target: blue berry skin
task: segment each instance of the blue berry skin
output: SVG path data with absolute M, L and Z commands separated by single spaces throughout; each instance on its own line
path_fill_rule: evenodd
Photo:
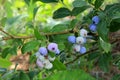
M 39 53 L 44 56 L 46 56 L 48 53 L 47 49 L 44 47 L 40 47 L 39 49 Z
M 69 42 L 72 43 L 76 43 L 76 37 L 74 36 L 69 36 L 68 39 Z
M 80 50 L 81 55 L 82 54 L 86 53 L 86 48 L 82 46 Z
M 97 28 L 95 24 L 91 24 L 89 27 L 90 30 L 94 32 L 96 32 L 96 28 Z
M 94 16 L 92 19 L 92 20 L 94 24 L 98 24 L 100 20 L 98 16 Z
M 58 54 L 56 55 L 60 54 L 60 50 L 58 48 L 55 52 L 55 54 Z

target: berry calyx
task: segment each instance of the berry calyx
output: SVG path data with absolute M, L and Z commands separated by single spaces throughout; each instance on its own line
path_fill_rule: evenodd
M 84 44 L 86 42 L 84 38 L 82 37 L 77 37 L 76 39 L 76 43 L 79 44 Z
M 69 42 L 72 43 L 76 43 L 76 37 L 74 36 L 69 36 L 68 39 Z
M 50 43 L 47 48 L 48 50 L 54 52 L 58 49 L 58 45 L 55 43 Z
M 39 53 L 44 56 L 46 56 L 48 53 L 47 49 L 44 47 L 40 47 L 39 49 Z
M 79 46 L 81 45 L 75 44 L 73 45 L 73 49 L 75 52 L 79 52 L 81 47 Z

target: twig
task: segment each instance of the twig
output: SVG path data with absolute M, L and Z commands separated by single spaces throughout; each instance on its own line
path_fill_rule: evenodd
M 76 56 L 76 58 L 64 64 L 67 65 L 74 62 L 80 58 L 81 57 L 85 55 L 90 54 L 90 53 L 95 51 L 99 49 L 97 48 L 93 48 L 95 49 L 92 49 L 88 51 L 84 54 L 83 54 Z M 120 40 L 119 38 L 117 39 L 110 43 L 113 44 Z
M 1 28 L 0 27 L 0 31 L 4 33 L 9 36 L 9 37 L 14 38 L 14 36 L 5 31 Z

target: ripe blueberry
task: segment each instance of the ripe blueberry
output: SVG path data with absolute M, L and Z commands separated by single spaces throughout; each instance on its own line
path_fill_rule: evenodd
M 46 56 L 48 53 L 47 49 L 44 47 L 40 47 L 39 49 L 39 53 L 44 56 Z
M 68 40 L 70 43 L 75 43 L 76 41 L 76 37 L 74 36 L 70 36 L 69 35 Z
M 47 48 L 49 49 L 47 50 L 54 52 L 58 49 L 58 45 L 55 43 L 50 43 Z
M 86 53 L 86 48 L 82 46 L 80 50 L 81 55 L 82 54 Z
M 90 24 L 89 29 L 94 32 L 96 32 L 96 28 L 97 28 L 95 24 Z
M 94 16 L 92 19 L 92 20 L 94 24 L 98 24 L 100 20 L 98 16 Z

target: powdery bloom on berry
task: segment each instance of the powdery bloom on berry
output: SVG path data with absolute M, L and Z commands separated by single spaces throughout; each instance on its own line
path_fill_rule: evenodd
M 73 49 L 75 52 L 79 52 L 81 47 L 81 46 L 77 44 L 75 44 L 73 45 Z
M 82 37 L 77 37 L 76 39 L 76 43 L 79 44 L 84 44 L 85 43 L 85 39 Z
M 46 56 L 48 53 L 47 49 L 44 47 L 40 47 L 39 49 L 39 53 L 44 56 Z
M 92 19 L 92 20 L 94 24 L 98 24 L 100 20 L 101 19 L 97 16 L 94 16 Z
M 52 62 L 51 64 L 50 62 L 47 58 L 43 63 L 45 68 L 47 69 L 51 69 L 53 66 Z
M 42 62 L 38 59 L 37 59 L 36 63 L 39 68 L 43 68 L 44 66 Z
M 89 29 L 94 32 L 95 32 L 97 27 L 96 26 L 95 24 L 90 24 Z
M 71 43 L 75 43 L 76 41 L 76 37 L 74 36 L 68 36 L 68 41 Z
M 49 49 L 47 50 L 54 52 L 58 49 L 58 45 L 55 43 L 50 43 L 47 48 Z
M 86 49 L 83 45 L 80 50 L 81 55 L 82 54 L 86 53 Z
M 58 48 L 55 52 L 55 54 L 60 54 L 60 50 Z
M 87 30 L 83 29 L 80 30 L 80 35 L 83 37 L 87 37 L 87 32 L 88 34 Z

